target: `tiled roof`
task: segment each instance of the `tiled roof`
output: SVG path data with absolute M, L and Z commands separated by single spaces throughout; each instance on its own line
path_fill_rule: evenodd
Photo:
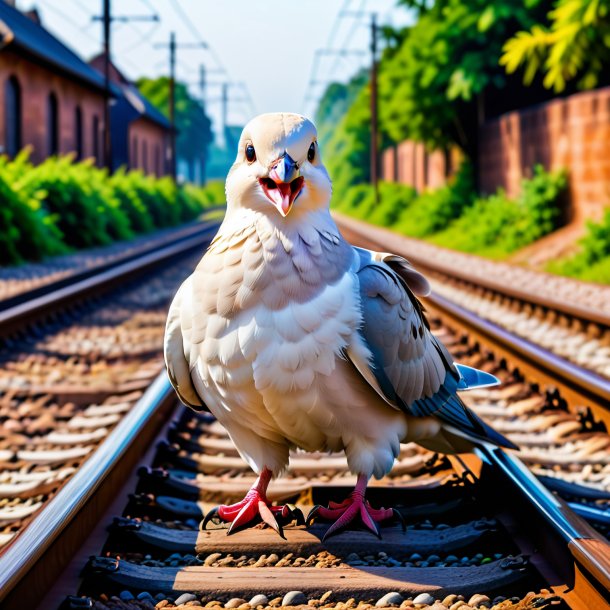
M 162 113 L 141 94 L 134 85 L 124 85 L 122 88 L 124 95 L 132 107 L 142 116 L 160 125 L 169 129 L 171 126 L 169 119 Z
M 34 58 L 63 72 L 75 79 L 86 83 L 100 89 L 104 88 L 104 78 L 76 54 L 41 26 L 5 2 L 0 0 L 0 31 L 3 48 L 10 48 L 17 47 L 30 55 Z

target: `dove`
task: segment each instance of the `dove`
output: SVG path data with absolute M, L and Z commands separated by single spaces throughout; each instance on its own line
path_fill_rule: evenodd
M 401 256 L 353 247 L 343 238 L 330 213 L 331 181 L 323 164 L 314 124 L 300 114 L 272 113 L 256 117 L 245 126 L 238 144 L 237 156 L 226 179 L 227 215 L 193 274 L 180 287 L 168 312 L 164 348 L 168 376 L 182 402 L 196 410 L 208 409 L 226 429 L 238 452 L 259 477 L 241 502 L 217 507 L 206 515 L 203 528 L 212 517 L 230 523 L 229 534 L 262 519 L 281 533 L 278 520 L 290 513 L 286 506 L 273 506 L 267 497 L 268 484 L 288 467 L 290 450 L 344 452 L 350 470 L 358 479 L 354 490 L 343 502 L 316 508 L 314 516 L 333 521 L 325 536 L 332 535 L 354 522 L 379 535 L 379 524 L 396 516 L 394 509 L 373 508 L 364 497 L 369 478 L 380 478 L 390 471 L 402 442 L 412 441 L 438 453 L 470 452 L 477 443 L 516 447 L 473 413 L 456 394 L 458 390 L 498 383 L 493 375 L 454 363 L 447 349 L 432 333 L 418 297 L 431 292 L 426 278 Z

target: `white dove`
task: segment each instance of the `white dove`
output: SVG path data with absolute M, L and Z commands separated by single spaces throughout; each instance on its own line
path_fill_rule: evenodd
M 239 142 L 237 156 L 226 180 L 227 213 L 221 227 L 193 274 L 181 285 L 170 308 L 165 335 L 165 358 L 170 379 L 182 402 L 198 410 L 207 408 L 227 430 L 242 457 L 259 476 L 245 498 L 237 504 L 220 506 L 209 514 L 231 523 L 230 533 L 260 518 L 280 531 L 274 515 L 286 514 L 286 508 L 272 506 L 265 495 L 269 482 L 288 466 L 290 449 L 298 447 L 308 451 L 344 451 L 350 471 L 357 474 L 357 486 L 345 501 L 317 511 L 322 518 L 336 520 L 327 532 L 327 537 L 357 519 L 379 536 L 376 523 L 392 517 L 392 509 L 373 509 L 364 498 L 368 479 L 388 474 L 403 442 L 414 441 L 431 450 L 448 453 L 470 451 L 480 441 L 511 447 L 515 446 L 479 419 L 454 393 L 459 389 L 498 382 L 492 375 L 454 364 L 448 352 L 431 332 L 416 295 L 428 294 L 428 282 L 402 257 L 353 247 L 343 239 L 330 213 L 331 182 L 322 162 L 314 125 L 302 115 L 282 113 L 260 115 L 245 126 Z

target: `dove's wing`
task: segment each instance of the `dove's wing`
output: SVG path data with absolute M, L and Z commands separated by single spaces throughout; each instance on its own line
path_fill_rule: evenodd
M 164 354 L 169 378 L 181 401 L 197 411 L 208 410 L 199 396 L 192 382 L 189 363 L 184 355 L 190 351 L 190 337 L 192 330 L 191 302 L 192 298 L 191 283 L 193 277 L 189 277 L 182 285 L 176 294 L 169 310 L 166 326 L 164 344 Z
M 357 273 L 359 281 L 363 322 L 360 335 L 373 356 L 368 363 L 358 356 L 358 351 L 348 349 L 347 354 L 361 374 L 385 401 L 413 416 L 434 416 L 469 438 L 490 440 L 497 444 L 514 447 L 512 443 L 493 430 L 469 409 L 456 394 L 461 377 L 445 347 L 433 335 L 423 312 L 423 308 L 414 293 L 423 295 L 429 293 L 428 282 L 406 260 L 394 255 L 387 255 L 356 248 L 361 261 Z

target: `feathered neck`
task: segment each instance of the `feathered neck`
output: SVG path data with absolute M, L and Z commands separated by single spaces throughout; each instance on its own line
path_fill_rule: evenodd
M 339 230 L 328 208 L 311 211 L 307 210 L 294 210 L 288 217 L 283 218 L 273 209 L 270 214 L 248 208 L 238 208 L 233 210 L 228 210 L 215 239 L 220 238 L 225 238 L 239 234 L 246 235 L 256 232 L 262 235 L 275 234 L 289 238 L 299 236 L 306 242 L 309 242 L 313 233 L 331 236 L 337 239 L 342 239 Z

